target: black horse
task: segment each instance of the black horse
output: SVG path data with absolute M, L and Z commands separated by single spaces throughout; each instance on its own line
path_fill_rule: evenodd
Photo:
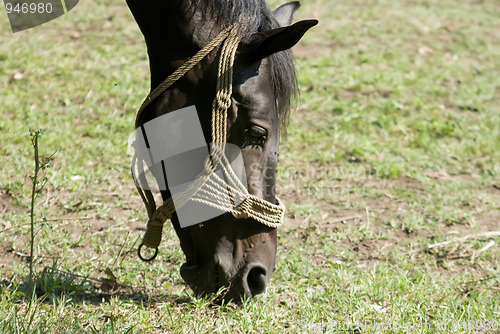
M 296 93 L 296 78 L 290 48 L 297 43 L 307 30 L 317 24 L 316 20 L 301 21 L 291 26 L 294 14 L 300 6 L 300 2 L 288 2 L 272 12 L 263 0 L 127 0 L 128 5 L 145 38 L 150 64 L 152 90 L 227 27 L 244 21 L 242 37 L 237 50 L 233 70 L 231 106 L 227 109 L 227 143 L 240 147 L 244 163 L 249 193 L 273 204 L 277 201 L 274 192 L 279 148 L 280 130 L 286 123 L 290 108 L 290 101 Z M 236 217 L 228 212 L 200 224 L 181 228 L 178 217 L 174 214 L 172 222 L 187 260 L 181 267 L 181 276 L 197 294 L 217 292 L 221 287 L 227 287 L 225 299 L 239 300 L 243 296 L 253 296 L 265 291 L 275 264 L 277 241 L 276 229 L 268 227 L 251 218 Z M 136 120 L 136 128 L 162 115 L 192 105 L 196 106 L 206 143 L 211 143 L 211 128 L 212 102 L 216 93 L 219 46 L 148 105 Z M 161 192 L 164 200 L 171 196 L 168 189 Z

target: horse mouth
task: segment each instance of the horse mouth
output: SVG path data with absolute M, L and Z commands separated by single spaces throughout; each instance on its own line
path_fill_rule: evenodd
M 223 280 L 224 274 L 221 267 L 216 264 L 211 271 L 201 267 L 198 264 L 191 261 L 188 261 L 181 266 L 180 271 L 181 276 L 194 292 L 197 295 L 203 295 L 217 292 L 221 288 L 225 286 Z
M 196 264 L 189 261 L 187 261 L 181 266 L 180 271 L 181 276 L 190 286 L 198 281 L 200 275 L 199 266 Z
M 241 279 L 244 275 L 245 269 L 240 270 L 232 277 L 229 280 L 222 267 L 217 263 L 211 267 L 212 271 L 203 268 L 194 262 L 188 261 L 182 265 L 180 271 L 181 275 L 184 280 L 197 296 L 204 296 L 219 293 L 212 302 L 218 303 L 222 301 L 227 301 L 231 300 L 237 303 L 241 300 L 243 296 L 251 296 L 253 295 L 252 291 L 242 285 Z

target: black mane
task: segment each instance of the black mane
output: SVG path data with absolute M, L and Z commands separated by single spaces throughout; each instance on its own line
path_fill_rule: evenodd
M 245 28 L 243 40 L 256 32 L 278 28 L 279 24 L 274 18 L 270 9 L 264 0 L 174 0 L 179 6 L 183 6 L 187 12 L 193 15 L 198 10 L 202 9 L 204 18 L 212 20 L 216 26 L 215 33 L 239 21 L 241 17 L 249 18 L 249 23 Z M 296 75 L 292 55 L 290 49 L 272 54 L 269 58 L 272 75 L 271 79 L 277 106 L 283 130 L 286 128 L 291 107 L 291 100 L 297 96 L 297 88 Z

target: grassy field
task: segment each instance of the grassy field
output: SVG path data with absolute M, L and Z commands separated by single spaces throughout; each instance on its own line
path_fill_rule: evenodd
M 184 258 L 172 228 L 167 227 L 158 259 L 149 265 L 138 260 L 135 250 L 144 231 L 146 215 L 128 170 L 127 139 L 133 128 L 134 113 L 149 90 L 149 69 L 142 37 L 124 1 L 83 1 L 72 11 L 53 22 L 13 35 L 3 8 L 0 17 L 0 333 L 65 333 L 84 332 L 107 333 L 283 333 L 332 333 L 345 328 L 354 333 L 404 332 L 427 333 L 500 333 L 500 3 L 495 0 L 379 0 L 333 1 L 305 0 L 298 19 L 317 18 L 321 24 L 309 32 L 295 51 L 301 93 L 280 150 L 279 194 L 288 206 L 286 223 L 280 228 L 276 270 L 266 293 L 240 305 L 212 305 L 212 298 L 194 298 L 178 273 Z M 49 180 L 38 200 L 36 210 L 35 268 L 38 288 L 33 298 L 27 294 L 31 181 L 33 156 L 28 128 L 44 128 L 40 152 L 47 155 L 57 150 L 50 168 L 42 172 Z

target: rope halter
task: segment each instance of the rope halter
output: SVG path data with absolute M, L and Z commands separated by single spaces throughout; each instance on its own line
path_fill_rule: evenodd
M 147 106 L 218 46 L 222 44 L 218 66 L 217 85 L 217 92 L 212 105 L 212 143 L 209 156 L 205 160 L 204 169 L 184 191 L 175 194 L 166 200 L 157 208 L 152 192 L 140 186 L 135 177 L 137 189 L 147 209 L 149 220 L 147 224 L 147 229 L 138 250 L 138 256 L 145 261 L 152 261 L 158 253 L 158 247 L 161 241 L 163 226 L 166 221 L 172 218 L 173 214 L 183 206 L 190 201 L 233 214 L 237 218 L 252 218 L 261 223 L 275 229 L 283 223 L 285 207 L 276 197 L 276 205 L 268 202 L 249 193 L 247 188 L 237 176 L 230 164 L 225 154 L 227 127 L 227 111 L 231 104 L 233 67 L 236 51 L 242 36 L 241 30 L 237 24 L 223 30 L 211 41 L 195 55 L 187 61 L 168 77 L 148 95 L 136 115 L 136 124 L 141 114 Z M 146 259 L 142 257 L 141 250 L 143 246 L 156 249 L 154 255 L 150 258 Z M 143 162 L 135 151 L 132 161 L 132 173 L 134 173 L 134 165 L 138 164 L 143 170 Z

